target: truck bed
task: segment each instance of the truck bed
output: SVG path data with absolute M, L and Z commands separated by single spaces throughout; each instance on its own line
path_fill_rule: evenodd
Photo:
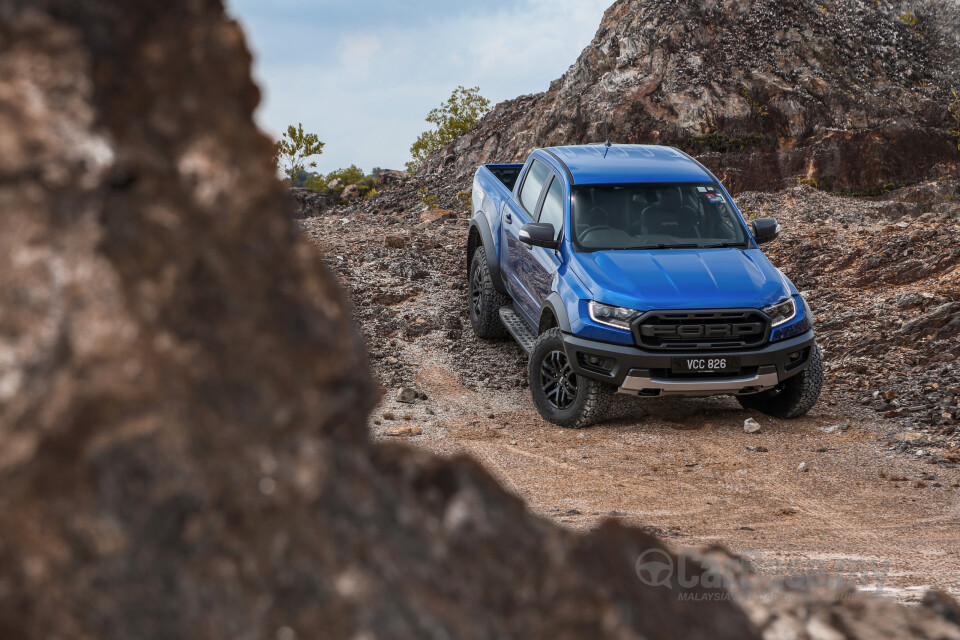
M 522 169 L 524 164 L 487 164 L 483 166 L 491 172 L 506 188 L 508 192 L 512 192 Z

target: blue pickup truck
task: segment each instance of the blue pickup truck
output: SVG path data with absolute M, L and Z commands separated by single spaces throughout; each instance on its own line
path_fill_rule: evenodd
M 757 247 L 776 238 L 781 230 L 775 219 L 761 218 L 747 223 L 716 176 L 689 155 L 670 147 L 608 144 L 537 148 L 524 164 L 485 164 L 477 170 L 472 189 L 472 212 L 467 247 L 470 322 L 481 338 L 512 336 L 529 355 L 528 377 L 532 398 L 544 419 L 564 427 L 581 428 L 598 422 L 613 391 L 641 396 L 734 394 L 742 406 L 781 418 L 802 416 L 816 404 L 823 382 L 822 354 L 815 341 L 811 311 L 794 286 Z

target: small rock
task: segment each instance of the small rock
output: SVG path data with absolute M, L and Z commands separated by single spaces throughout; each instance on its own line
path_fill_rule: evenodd
M 401 235 L 387 235 L 384 239 L 384 245 L 389 248 L 404 248 L 406 245 L 406 238 Z
M 578 511 L 580 510 L 574 508 L 569 510 L 565 513 L 562 515 L 568 516 L 577 515 L 581 515 L 581 511 Z
M 761 425 L 757 421 L 752 418 L 747 418 L 744 422 L 744 432 L 748 434 L 753 434 L 760 433 L 762 429 Z
M 820 432 L 828 434 L 833 433 L 840 431 L 845 431 L 850 428 L 851 420 L 847 420 L 840 424 L 821 427 L 817 429 Z
M 417 394 L 415 390 L 409 387 L 402 387 L 399 391 L 396 398 L 398 402 L 409 404 L 413 404 L 417 398 Z
M 423 431 L 421 427 L 415 426 L 403 426 L 399 427 L 386 428 L 382 433 L 387 436 L 408 437 L 422 435 Z
M 747 446 L 746 449 L 747 451 L 764 453 L 769 451 L 768 448 L 761 446 Z
M 800 472 L 805 472 L 809 471 L 809 467 L 808 466 L 805 462 L 801 462 L 796 469 Z
M 738 530 L 747 531 L 756 531 L 755 528 L 748 526 L 742 526 L 738 528 L 740 529 Z
M 434 209 L 430 209 L 420 214 L 420 226 L 423 227 L 431 226 L 453 217 L 453 212 L 450 210 L 435 208 Z
M 515 440 L 511 440 L 509 444 L 514 446 L 517 445 L 517 441 Z

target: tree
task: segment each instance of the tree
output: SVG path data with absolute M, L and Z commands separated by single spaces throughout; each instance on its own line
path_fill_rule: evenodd
M 428 130 L 420 135 L 410 149 L 413 160 L 406 165 L 408 171 L 415 172 L 429 155 L 444 145 L 460 136 L 476 124 L 483 115 L 489 110 L 490 102 L 481 96 L 478 87 L 468 89 L 458 85 L 445 103 L 429 112 L 426 121 L 436 126 L 435 130 Z
M 340 179 L 344 185 L 357 184 L 363 183 L 365 179 L 365 172 L 354 164 L 349 167 L 339 169 L 328 174 L 325 178 L 326 184 L 335 180 Z
M 315 161 L 305 165 L 306 160 L 311 157 L 321 155 L 325 143 L 321 142 L 316 134 L 304 132 L 302 123 L 298 123 L 297 127 L 290 125 L 279 141 L 275 144 L 274 155 L 275 164 L 284 172 L 288 179 L 294 180 L 308 168 L 313 168 L 317 166 Z

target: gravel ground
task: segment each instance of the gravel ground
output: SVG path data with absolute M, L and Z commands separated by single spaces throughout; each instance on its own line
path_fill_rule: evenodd
M 960 186 L 954 182 L 932 182 L 870 199 L 838 197 L 803 186 L 777 193 L 747 193 L 735 198 L 748 216 L 774 215 L 785 232 L 766 252 L 809 298 L 828 364 L 828 382 L 820 403 L 802 420 L 781 421 L 741 409 L 732 398 L 641 400 L 620 395 L 605 423 L 584 431 L 567 431 L 541 421 L 525 389 L 526 355 L 510 341 L 480 341 L 473 335 L 467 316 L 463 250 L 469 213 L 456 185 L 441 188 L 416 180 L 362 203 L 301 221 L 305 233 L 315 239 L 349 291 L 385 394 L 369 425 L 376 439 L 410 434 L 409 443 L 441 454 L 474 456 L 526 501 L 531 510 L 576 529 L 592 528 L 609 516 L 645 526 L 685 548 L 719 544 L 754 557 L 761 572 L 855 569 L 849 577 L 863 587 L 910 601 L 930 585 L 960 594 L 960 544 L 955 533 L 960 523 L 958 421 L 960 417 L 960 330 Z M 434 194 L 451 213 L 423 216 L 418 190 Z M 763 425 L 760 434 L 745 434 L 742 423 L 751 416 Z

